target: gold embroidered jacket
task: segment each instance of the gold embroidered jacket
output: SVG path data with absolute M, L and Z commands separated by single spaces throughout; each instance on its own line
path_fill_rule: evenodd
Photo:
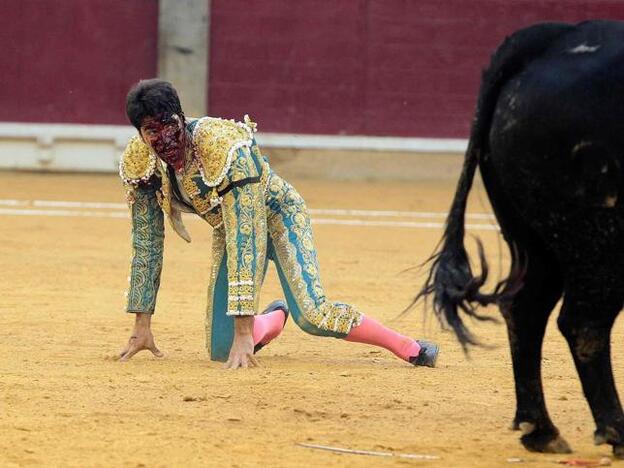
M 264 195 L 270 170 L 267 163 L 261 155 L 253 136 L 257 125 L 246 116 L 243 122 L 206 117 L 189 122 L 187 127 L 192 136 L 192 155 L 185 168 L 179 188 L 174 171 L 153 154 L 148 146 L 137 136 L 133 137 L 126 147 L 120 162 L 120 174 L 125 186 L 132 219 L 132 259 L 130 268 L 127 311 L 153 313 L 155 306 L 162 266 L 165 215 L 174 231 L 187 241 L 191 240 L 181 218 L 181 211 L 195 212 L 215 227 L 223 226 L 225 230 L 228 277 L 228 315 L 253 315 L 257 309 L 259 280 L 266 250 L 267 234 Z M 190 197 L 191 206 L 184 204 L 180 188 Z

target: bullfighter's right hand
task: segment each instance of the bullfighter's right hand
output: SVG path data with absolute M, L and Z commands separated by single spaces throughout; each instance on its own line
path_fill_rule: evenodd
M 136 313 L 135 325 L 129 341 L 119 355 L 119 360 L 125 362 L 142 350 L 147 350 L 151 351 L 153 355 L 159 358 L 163 357 L 164 355 L 155 345 L 154 337 L 151 330 L 151 314 L 145 313 Z

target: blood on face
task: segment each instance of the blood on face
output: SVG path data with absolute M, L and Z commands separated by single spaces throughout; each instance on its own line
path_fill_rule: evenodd
M 158 157 L 178 171 L 184 167 L 186 143 L 186 138 L 183 120 L 176 114 L 165 113 L 155 117 L 145 117 L 140 128 L 140 132 L 145 142 L 151 147 Z

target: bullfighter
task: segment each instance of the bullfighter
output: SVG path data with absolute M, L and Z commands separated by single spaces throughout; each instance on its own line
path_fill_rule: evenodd
M 206 347 L 212 360 L 226 362 L 226 368 L 243 368 L 258 365 L 254 353 L 280 334 L 290 313 L 300 329 L 314 335 L 337 338 L 383 347 L 414 366 L 435 366 L 439 348 L 436 344 L 407 337 L 392 330 L 347 304 L 328 301 L 322 287 L 310 220 L 304 200 L 292 186 L 272 170 L 255 141 L 256 124 L 246 115 L 242 122 L 212 117 L 185 118 L 176 90 L 167 81 L 152 79 L 140 81 L 128 93 L 126 107 L 128 118 L 139 134 L 130 140 L 120 160 L 120 174 L 125 187 L 132 220 L 132 255 L 127 296 L 127 312 L 135 313 L 135 325 L 131 336 L 119 359 L 125 361 L 141 350 L 149 350 L 156 356 L 163 356 L 155 344 L 151 328 L 151 319 L 155 309 L 163 258 L 165 215 L 176 233 L 190 243 L 190 237 L 183 224 L 181 212 L 197 214 L 213 227 L 212 260 L 206 319 Z M 275 301 L 258 315 L 259 293 L 269 260 L 275 264 L 286 301 Z

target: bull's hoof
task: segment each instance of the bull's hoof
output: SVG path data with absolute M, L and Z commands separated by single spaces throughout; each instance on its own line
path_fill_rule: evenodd
M 567 442 L 560 436 L 555 428 L 537 428 L 533 423 L 525 422 L 520 422 L 519 427 L 523 434 L 521 438 L 521 442 L 526 449 L 533 452 L 550 453 L 571 453 L 571 449 Z
M 569 445 L 565 439 L 561 436 L 557 436 L 557 437 L 549 442 L 546 447 L 545 452 L 550 453 L 573 453 Z
M 624 459 L 624 445 L 622 445 L 622 437 L 620 436 L 620 432 L 610 425 L 605 427 L 601 427 L 594 432 L 594 445 L 611 444 L 613 447 L 613 453 L 615 457 L 620 459 Z
M 513 431 L 517 431 L 520 430 L 520 426 L 519 422 L 515 419 L 514 419 L 509 426 L 509 430 Z
M 599 446 L 607 443 L 607 439 L 605 434 L 599 431 L 594 432 L 594 445 Z

